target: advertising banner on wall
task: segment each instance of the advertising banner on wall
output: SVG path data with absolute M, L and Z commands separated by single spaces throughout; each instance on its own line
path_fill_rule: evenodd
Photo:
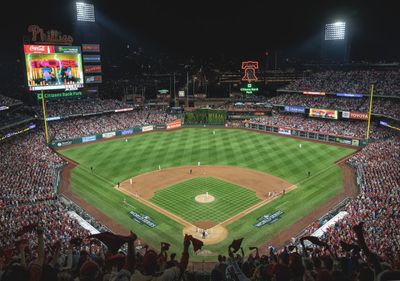
M 305 108 L 300 106 L 285 106 L 284 109 L 285 112 L 302 113 L 305 114 Z
M 155 129 L 160 130 L 165 130 L 166 129 L 166 125 L 164 124 L 157 124 L 159 125 L 155 125 Z
M 100 63 L 101 61 L 100 55 L 83 55 L 83 62 L 86 63 Z
M 82 51 L 86 53 L 86 52 L 91 53 L 89 52 L 95 53 L 99 53 L 100 51 L 100 45 L 98 44 L 82 44 Z
M 341 138 L 337 137 L 336 139 L 336 143 L 337 142 L 344 144 L 350 145 L 352 144 L 352 140 Z
M 291 130 L 280 128 L 279 127 L 278 132 L 279 134 L 290 135 L 291 135 Z
M 72 144 L 72 140 L 69 140 L 67 141 L 56 142 L 58 143 L 56 144 L 58 148 L 59 147 L 70 145 Z
M 133 108 L 125 108 L 121 109 L 116 109 L 115 112 L 122 112 L 133 111 Z
M 177 120 L 167 123 L 166 126 L 167 130 L 169 129 L 180 128 L 182 124 L 180 119 L 177 119 Z
M 101 73 L 102 71 L 101 65 L 84 65 L 84 72 L 87 73 Z
M 342 114 L 342 118 L 350 118 L 350 112 L 348 111 L 343 111 Z
M 122 130 L 121 133 L 121 135 L 129 135 L 134 133 L 134 130 L 132 129 L 125 129 L 127 130 Z
M 350 112 L 350 119 L 364 120 L 368 120 L 368 113 L 358 112 Z
M 102 76 L 100 75 L 93 75 L 91 76 L 86 76 L 85 79 L 85 83 L 102 83 Z
M 319 95 L 324 96 L 325 94 L 325 92 L 308 91 L 304 91 L 303 94 L 308 95 Z
M 108 133 L 103 133 L 102 136 L 104 138 L 111 138 L 115 136 L 116 136 L 116 132 L 106 132 Z
M 154 128 L 151 124 L 150 126 L 143 126 L 142 128 L 142 132 L 145 132 L 154 130 Z
M 88 142 L 95 141 L 96 140 L 96 136 L 88 136 L 86 137 L 82 137 L 82 142 Z
M 343 97 L 353 97 L 360 98 L 364 96 L 363 94 L 353 93 L 336 93 L 336 96 Z
M 338 119 L 338 111 L 334 110 L 324 109 L 310 108 L 309 116 L 312 117 L 322 118 L 331 119 Z

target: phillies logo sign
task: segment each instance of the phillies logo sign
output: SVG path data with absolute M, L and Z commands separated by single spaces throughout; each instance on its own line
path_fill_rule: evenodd
M 53 30 L 49 30 L 45 31 L 37 25 L 30 25 L 28 28 L 28 32 L 32 33 L 31 37 L 31 41 L 35 43 L 44 44 L 54 44 L 71 45 L 73 42 L 73 37 L 69 35 L 65 35 L 60 32 L 61 31 Z
M 241 80 L 250 83 L 254 81 L 258 81 L 258 79 L 256 75 L 256 71 L 259 67 L 259 65 L 257 61 L 244 61 L 246 62 L 242 62 L 242 67 L 241 67 L 244 71 L 244 75 Z

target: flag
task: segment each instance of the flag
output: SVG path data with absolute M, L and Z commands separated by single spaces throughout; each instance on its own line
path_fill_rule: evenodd
M 191 236 L 190 239 L 192 242 L 193 248 L 195 252 L 196 252 L 201 249 L 204 244 L 202 241 Z
M 343 241 L 340 241 L 340 244 L 343 250 L 345 251 L 349 251 L 353 250 L 357 252 L 361 251 L 360 250 L 360 247 L 358 245 L 354 244 L 349 244 Z
M 110 232 L 102 232 L 104 233 L 100 233 L 88 236 L 87 238 L 95 238 L 99 240 L 104 243 L 113 254 L 116 254 L 120 248 L 124 243 L 128 242 L 133 238 L 130 236 L 123 236 L 114 234 Z
M 170 244 L 166 242 L 161 242 L 161 249 L 167 251 L 169 250 L 170 246 Z
M 230 246 L 233 248 L 233 252 L 237 252 L 240 249 L 241 245 L 242 242 L 244 238 L 239 238 L 241 239 L 233 240 L 233 241 Z
M 324 247 L 328 247 L 328 244 L 325 242 L 321 241 L 318 237 L 310 236 L 305 236 L 300 239 L 302 240 L 307 240 L 316 245 Z

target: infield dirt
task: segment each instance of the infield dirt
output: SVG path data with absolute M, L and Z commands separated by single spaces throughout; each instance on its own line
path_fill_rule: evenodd
M 207 245 L 216 244 L 224 240 L 227 236 L 228 232 L 225 227 L 228 224 L 263 206 L 277 197 L 282 194 L 284 189 L 286 193 L 296 187 L 287 181 L 275 176 L 254 170 L 244 168 L 227 166 L 185 166 L 181 167 L 163 169 L 143 174 L 122 182 L 119 187 L 115 186 L 120 191 L 136 199 L 150 207 L 184 225 L 183 234 L 190 234 L 201 240 Z M 262 200 L 262 201 L 220 223 L 208 221 L 203 221 L 189 222 L 178 216 L 148 201 L 154 194 L 157 191 L 194 178 L 196 177 L 213 177 L 251 190 L 256 192 L 256 196 Z M 207 229 L 209 235 L 203 240 L 200 229 Z M 194 201 L 193 204 L 201 204 Z

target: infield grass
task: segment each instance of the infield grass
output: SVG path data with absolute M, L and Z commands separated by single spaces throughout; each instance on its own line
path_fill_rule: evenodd
M 206 221 L 221 222 L 261 201 L 257 196 L 255 192 L 227 182 L 211 177 L 200 177 L 182 182 L 162 190 L 157 191 L 150 201 L 179 216 L 190 222 L 201 221 Z M 207 192 L 216 198 L 213 202 L 205 203 L 199 203 L 195 201 L 195 196 L 206 193 Z
M 125 198 L 130 206 L 121 204 L 126 196 L 113 188 L 116 183 L 140 174 L 158 169 L 159 164 L 162 168 L 200 164 L 211 165 L 237 166 L 254 169 L 280 177 L 297 185 L 296 189 L 234 222 L 227 226 L 229 232 L 227 240 L 205 248 L 226 255 L 227 246 L 233 239 L 244 237 L 244 247 L 259 245 L 303 217 L 309 214 L 316 208 L 337 194 L 342 190 L 342 175 L 339 167 L 333 163 L 346 155 L 354 152 L 354 149 L 261 133 L 253 131 L 230 129 L 202 129 L 185 129 L 167 132 L 153 132 L 129 137 L 126 143 L 124 138 L 63 149 L 60 153 L 81 164 L 72 171 L 72 188 L 75 193 L 127 228 L 133 230 L 145 241 L 158 249 L 160 241 L 170 242 L 172 251 L 179 253 L 182 248 L 182 225 L 144 205 L 132 198 Z M 275 223 L 260 229 L 253 226 L 257 218 L 278 209 L 284 211 L 284 215 Z M 134 222 L 127 214 L 131 209 L 147 214 L 154 219 L 158 226 L 152 229 Z M 215 260 L 215 257 L 191 257 L 195 260 Z M 185 209 L 177 204 L 175 212 Z M 94 173 L 90 173 L 90 167 L 94 167 Z M 309 170 L 312 177 L 306 176 Z M 184 217 L 183 211 L 180 216 Z

